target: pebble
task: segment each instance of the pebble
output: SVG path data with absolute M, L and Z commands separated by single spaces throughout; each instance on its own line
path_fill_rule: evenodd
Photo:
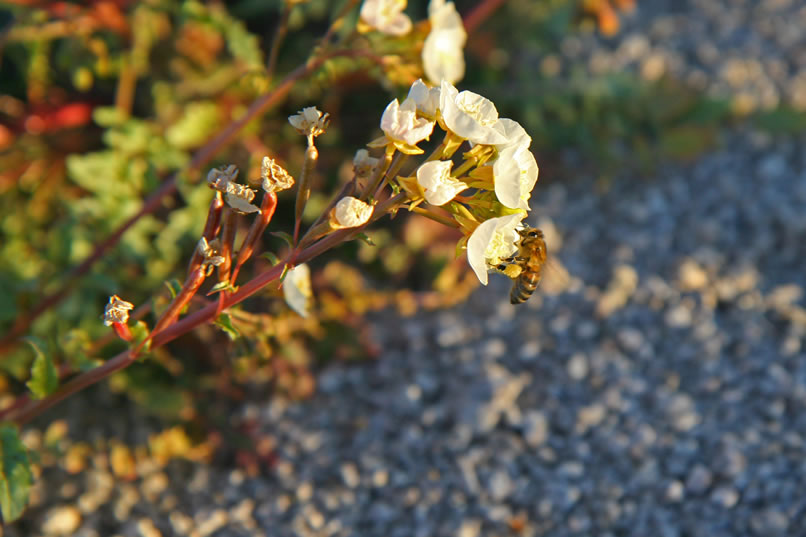
M 62 506 L 52 508 L 46 513 L 44 522 L 42 526 L 43 533 L 47 535 L 60 536 L 72 535 L 78 528 L 81 524 L 82 518 L 80 511 L 75 507 L 71 506 Z

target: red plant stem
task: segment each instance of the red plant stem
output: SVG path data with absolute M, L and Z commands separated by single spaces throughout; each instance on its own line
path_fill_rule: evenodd
M 208 215 L 202 235 L 208 242 L 212 241 L 219 233 L 221 226 L 221 219 L 224 202 L 220 192 L 216 192 L 209 209 Z M 188 275 L 202 263 L 204 255 L 197 248 L 192 255 L 188 270 Z
M 243 265 L 251 256 L 254 251 L 257 241 L 263 233 L 273 217 L 277 204 L 277 194 L 274 192 L 265 192 L 261 204 L 261 211 L 258 217 L 254 221 L 239 251 L 235 267 L 232 273 L 230 280 L 231 284 L 235 285 L 240 270 Z
M 222 294 L 219 301 L 212 303 L 165 328 L 157 333 L 156 327 L 152 333 L 151 348 L 157 348 L 185 334 L 198 326 L 214 319 L 220 311 L 220 306 L 229 307 L 238 304 L 281 276 L 288 262 L 303 263 L 319 255 L 362 231 L 369 224 L 397 208 L 406 201 L 406 194 L 400 193 L 378 204 L 370 222 L 361 227 L 336 231 L 300 252 L 292 251 L 287 260 L 262 273 L 239 288 L 237 292 L 226 296 Z M 83 389 L 132 364 L 138 356 L 138 352 L 127 350 L 117 355 L 100 366 L 81 374 L 69 381 L 53 394 L 42 400 L 30 401 L 25 405 L 14 403 L 11 408 L 2 412 L 4 419 L 13 420 L 21 426 L 70 395 Z M 10 410 L 22 407 L 17 413 Z M 28 399 L 27 394 L 20 399 Z
M 217 266 L 218 278 L 218 282 L 229 282 L 231 273 L 233 249 L 238 223 L 235 212 L 229 208 L 225 208 L 222 219 L 222 223 L 219 254 L 223 257 L 224 261 Z M 220 297 L 224 295 L 226 291 L 220 291 Z
M 174 323 L 181 311 L 188 303 L 198 290 L 206 276 L 206 267 L 199 265 L 188 277 L 180 291 L 160 318 L 154 328 L 149 339 L 153 339 L 153 335 L 157 334 L 167 326 Z
M 481 0 L 464 19 L 464 25 L 467 33 L 471 34 L 487 19 L 499 8 L 507 1 L 505 0 Z
M 197 151 L 186 168 L 173 174 L 154 192 L 144 201 L 143 206 L 114 232 L 98 244 L 90 255 L 67 273 L 61 287 L 44 298 L 28 312 L 19 315 L 9 331 L 0 341 L 0 354 L 7 352 L 17 344 L 20 337 L 26 333 L 34 321 L 43 313 L 61 302 L 80 278 L 101 258 L 118 243 L 123 234 L 127 231 L 142 217 L 152 213 L 162 206 L 162 200 L 176 191 L 178 178 L 181 174 L 196 170 L 211 160 L 218 150 L 230 142 L 234 136 L 256 117 L 279 103 L 290 91 L 298 81 L 318 69 L 324 62 L 333 57 L 354 55 L 363 56 L 360 52 L 347 50 L 334 52 L 309 61 L 291 72 L 273 90 L 254 101 L 242 117 L 232 122 L 217 136 Z

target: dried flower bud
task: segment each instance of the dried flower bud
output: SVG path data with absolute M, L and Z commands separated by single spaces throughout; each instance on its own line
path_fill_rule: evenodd
M 291 188 L 294 184 L 294 178 L 281 166 L 274 160 L 266 156 L 262 159 L 261 173 L 263 190 L 267 192 L 277 192 Z
M 228 185 L 236 180 L 239 170 L 236 165 L 227 165 L 229 166 L 218 168 L 214 168 L 209 171 L 207 177 L 208 186 L 213 189 L 222 192 L 227 192 Z
M 134 307 L 132 303 L 122 300 L 116 295 L 112 295 L 109 300 L 109 302 L 105 307 L 103 319 L 106 326 L 110 326 L 116 323 L 127 323 L 129 316 L 129 312 Z
M 243 214 L 247 214 L 261 211 L 258 207 L 250 203 L 255 197 L 256 191 L 244 185 L 231 182 L 227 186 L 225 197 L 227 204 L 234 210 Z
M 375 207 L 356 198 L 348 196 L 340 200 L 330 214 L 330 226 L 335 229 L 351 228 L 360 226 L 368 222 L 374 210 Z
M 203 257 L 202 264 L 207 265 L 217 266 L 221 264 L 225 261 L 224 257 L 219 255 L 220 246 L 220 242 L 217 238 L 209 242 L 203 236 L 198 243 L 197 248 L 199 252 Z
M 293 115 L 288 118 L 290 124 L 302 135 L 310 137 L 315 137 L 320 135 L 325 132 L 329 122 L 329 114 L 321 112 L 315 107 L 306 107 L 297 114 Z

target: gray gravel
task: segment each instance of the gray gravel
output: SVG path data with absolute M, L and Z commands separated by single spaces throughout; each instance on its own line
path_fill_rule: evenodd
M 621 31 L 612 38 L 602 38 L 597 32 L 586 36 L 570 35 L 562 43 L 563 65 L 574 65 L 582 61 L 595 73 L 630 70 L 652 81 L 666 75 L 681 80 L 714 96 L 733 98 L 738 109 L 745 112 L 773 108 L 781 103 L 806 111 L 806 3 L 799 0 L 637 0 L 638 8 L 631 14 L 620 13 Z
M 29 522 L 48 535 L 108 536 L 218 535 L 410 537 L 503 535 L 550 536 L 769 537 L 806 535 L 806 312 L 803 291 L 806 281 L 806 138 L 774 139 L 760 132 L 724 132 L 720 149 L 688 165 L 666 165 L 652 178 L 616 177 L 604 193 L 594 177 L 580 175 L 537 184 L 533 212 L 557 258 L 555 272 L 571 276 L 547 281 L 528 304 L 515 308 L 508 304 L 508 281 L 498 276 L 458 308 L 402 320 L 389 314 L 372 320 L 376 340 L 385 353 L 376 362 L 328 367 L 320 376 L 318 393 L 308 401 L 293 404 L 278 398 L 244 407 L 233 423 L 250 421 L 275 442 L 277 460 L 268 477 L 249 478 L 238 470 L 184 462 L 139 467 L 134 482 L 115 482 L 101 461 L 77 476 L 51 469 L 37 488 L 38 503 Z M 801 35 L 789 29 L 805 11 L 798 2 L 766 0 L 762 2 L 639 2 L 642 10 L 674 5 L 675 15 L 656 15 L 655 24 L 703 12 L 706 41 L 719 48 L 735 42 L 737 56 L 776 57 L 788 63 L 787 79 L 776 86 L 781 96 L 806 67 Z M 709 65 L 681 35 L 652 31 L 649 49 L 668 47 L 684 58 L 680 73 L 707 72 L 707 87 L 717 91 L 730 54 L 720 54 L 719 65 Z M 781 19 L 786 26 L 770 36 L 762 32 L 765 22 Z M 730 24 L 752 26 L 753 32 L 729 34 Z M 628 29 L 613 47 L 620 51 L 631 38 Z M 22 536 L 21 526 L 11 526 L 5 535 Z M 708 25 L 727 19 L 724 32 Z M 764 38 L 772 48 L 753 48 Z

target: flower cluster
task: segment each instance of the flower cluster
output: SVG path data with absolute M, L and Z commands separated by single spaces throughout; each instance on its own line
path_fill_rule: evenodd
M 431 156 L 408 175 L 388 178 L 395 187 L 408 193 L 411 209 L 440 221 L 451 218 L 464 235 L 460 247 L 466 247 L 469 263 L 481 282 L 486 285 L 488 271 L 494 270 L 517 250 L 520 238 L 518 232 L 528 211 L 531 192 L 538 178 L 538 167 L 534 156 L 529 149 L 531 138 L 516 121 L 499 117 L 496 107 L 490 100 L 470 91 L 459 91 L 445 79 L 439 87 L 429 87 L 419 79 L 412 86 L 406 99 L 401 103 L 396 99 L 388 105 L 381 118 L 381 127 L 385 136 L 371 143 L 369 147 L 385 147 L 387 152 L 397 150 L 406 155 L 416 155 L 425 152 L 417 145 L 429 138 L 437 125 L 446 132 L 444 141 Z M 454 154 L 466 143 L 467 150 L 462 155 L 463 164 L 457 165 L 453 159 Z

